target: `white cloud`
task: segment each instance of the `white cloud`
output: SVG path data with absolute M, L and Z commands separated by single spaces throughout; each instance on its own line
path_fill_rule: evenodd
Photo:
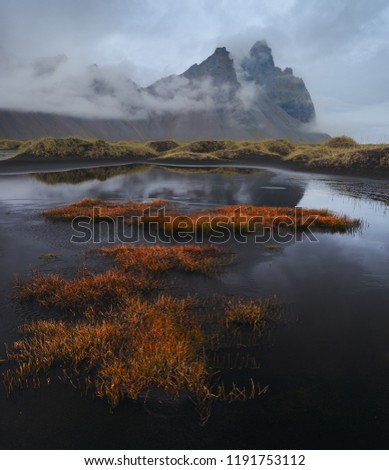
M 386 117 L 389 113 L 387 85 L 389 81 L 389 7 L 386 0 L 279 0 L 247 0 L 243 1 L 229 0 L 166 0 L 159 2 L 148 0 L 82 0 L 12 0 L 0 0 L 0 102 L 2 107 L 49 109 L 55 108 L 60 112 L 91 114 L 121 115 L 124 111 L 117 105 L 118 99 L 109 95 L 94 97 L 88 95 L 88 66 L 96 63 L 109 74 L 116 75 L 121 93 L 125 92 L 123 75 L 142 85 L 147 85 L 163 76 L 182 72 L 195 62 L 199 63 L 213 52 L 216 46 L 226 45 L 237 58 L 243 55 L 257 39 L 266 38 L 272 48 L 276 63 L 281 67 L 291 66 L 296 74 L 303 77 L 317 107 L 318 122 L 337 135 L 344 129 L 354 137 L 362 139 L 381 139 L 389 133 Z M 34 79 L 31 67 L 61 55 L 66 55 L 68 60 L 51 65 L 51 74 L 42 74 L 39 81 Z M 339 112 L 338 102 L 349 104 L 351 110 Z M 180 95 L 179 102 L 185 103 L 184 97 Z

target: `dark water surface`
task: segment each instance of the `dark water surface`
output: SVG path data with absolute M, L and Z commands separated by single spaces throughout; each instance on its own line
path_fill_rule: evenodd
M 139 166 L 133 167 L 28 175 L 0 176 L 0 343 L 11 342 L 17 337 L 17 326 L 27 320 L 42 318 L 42 312 L 12 301 L 13 273 L 28 274 L 31 268 L 39 266 L 44 273 L 58 270 L 70 272 L 85 261 L 85 247 L 69 244 L 70 226 L 44 220 L 39 211 L 44 208 L 62 205 L 87 197 L 143 200 L 158 197 L 172 201 L 187 210 L 231 204 L 244 204 L 328 208 L 338 213 L 363 219 L 363 228 L 355 234 L 317 234 L 318 242 L 303 241 L 289 244 L 278 251 L 270 252 L 252 243 L 232 246 L 238 258 L 219 278 L 183 282 L 182 288 L 205 296 L 213 293 L 254 297 L 275 294 L 287 304 L 290 320 L 276 329 L 261 352 L 258 380 L 264 385 L 270 384 L 268 393 L 253 401 L 228 405 L 216 404 L 207 426 L 201 428 L 189 405 L 184 403 L 168 408 L 147 409 L 140 403 L 124 402 L 112 414 L 103 400 L 84 397 L 69 384 L 55 383 L 16 391 L 8 398 L 0 387 L 0 448 L 89 448 L 93 449 L 208 448 L 262 449 L 295 448 L 386 448 L 389 436 L 389 182 L 295 173 L 277 170 L 221 169 L 204 170 L 168 169 Z M 60 257 L 57 261 L 42 261 L 38 256 L 53 251 Z

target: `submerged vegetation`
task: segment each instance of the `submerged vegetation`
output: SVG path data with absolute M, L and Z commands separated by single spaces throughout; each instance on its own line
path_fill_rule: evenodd
M 176 163 L 185 162 L 222 163 L 248 163 L 253 164 L 270 163 L 311 168 L 356 169 L 389 169 L 389 145 L 383 144 L 359 144 L 349 137 L 345 136 L 331 138 L 319 144 L 307 144 L 288 141 L 287 139 L 270 139 L 241 141 L 223 140 L 204 140 L 187 143 L 170 140 L 153 141 L 146 143 L 140 143 L 128 141 L 111 142 L 98 139 L 82 139 L 73 137 L 61 138 L 46 138 L 24 142 L 4 140 L 0 142 L 0 148 L 7 148 L 18 149 L 18 156 L 54 159 L 94 159 L 109 160 L 113 159 L 139 163 L 143 162 Z

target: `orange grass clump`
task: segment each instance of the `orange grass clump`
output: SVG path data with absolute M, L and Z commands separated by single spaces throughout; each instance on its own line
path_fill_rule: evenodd
M 342 232 L 351 231 L 360 226 L 360 220 L 336 215 L 325 209 L 312 209 L 247 206 L 227 206 L 209 211 L 183 215 L 165 214 L 157 215 L 145 215 L 141 217 L 141 221 L 146 224 L 150 222 L 157 223 L 167 232 L 173 233 L 187 231 L 191 233 L 198 231 L 208 232 L 212 231 L 229 230 L 253 231 L 263 228 L 272 229 L 280 227 L 286 230 L 323 229 L 335 232 Z
M 105 255 L 114 255 L 115 261 L 122 269 L 127 270 L 131 268 L 145 269 L 153 272 L 166 271 L 176 268 L 189 272 L 198 272 L 205 273 L 218 272 L 222 267 L 222 263 L 219 257 L 223 254 L 221 249 L 214 245 L 187 245 L 167 246 L 153 245 L 155 246 L 122 244 L 114 247 L 104 247 L 99 250 Z
M 203 341 L 201 330 L 191 318 L 190 311 L 194 302 L 190 297 L 182 300 L 178 300 L 163 294 L 153 303 L 142 300 L 128 299 L 118 311 L 100 320 L 96 317 L 88 322 L 84 321 L 72 325 L 61 321 L 38 321 L 23 326 L 22 331 L 26 335 L 22 340 L 16 341 L 8 352 L 8 358 L 16 362 L 16 368 L 7 372 L 5 380 L 10 391 L 16 385 L 27 383 L 28 379 L 42 374 L 48 377 L 51 369 L 59 366 L 65 372 L 64 376 L 70 380 L 86 377 L 85 388 L 92 387 L 97 395 L 106 399 L 113 408 L 124 398 L 136 399 L 144 392 L 155 386 L 175 395 L 184 390 L 195 392 L 199 387 L 203 387 L 206 371 L 205 360 L 202 353 Z
M 116 201 L 103 201 L 99 199 L 85 198 L 76 203 L 60 208 L 49 209 L 43 212 L 46 217 L 58 220 L 71 220 L 76 216 L 93 217 L 95 221 L 104 220 L 121 216 L 127 219 L 138 216 L 143 224 L 155 223 L 169 232 L 188 231 L 193 232 L 201 230 L 205 231 L 229 229 L 247 231 L 262 228 L 276 228 L 281 226 L 286 230 L 303 230 L 308 228 L 329 230 L 333 232 L 346 232 L 359 227 L 362 222 L 358 219 L 352 219 L 345 216 L 338 216 L 325 209 L 304 209 L 300 208 L 256 206 L 245 205 L 225 206 L 213 210 L 184 215 L 169 213 L 157 214 L 158 209 L 171 209 L 166 201 L 159 199 L 146 203 L 139 203 L 131 201 L 120 203 Z
M 282 310 L 281 305 L 275 296 L 267 299 L 245 300 L 241 298 L 234 299 L 228 302 L 224 312 L 227 329 L 233 326 L 247 326 L 258 332 L 262 331 L 271 324 L 275 322 L 281 314 Z
M 157 287 L 156 281 L 145 273 L 130 274 L 117 270 L 110 270 L 100 274 L 95 274 L 83 271 L 77 278 L 68 280 L 59 274 L 42 275 L 38 273 L 34 273 L 31 280 L 25 283 L 18 282 L 16 287 L 19 300 L 24 301 L 33 300 L 44 306 L 51 306 L 73 311 L 85 309 L 91 307 L 98 309 L 104 309 L 118 304 L 129 295 L 147 292 Z
M 85 198 L 77 202 L 64 207 L 45 210 L 43 213 L 46 217 L 56 220 L 71 220 L 77 217 L 93 217 L 95 221 L 104 220 L 120 216 L 125 217 L 138 216 L 142 215 L 145 210 L 149 210 L 152 212 L 167 206 L 167 202 L 161 199 L 156 199 L 150 202 L 136 202 L 129 200 L 125 202 L 110 201 L 106 201 L 99 199 Z

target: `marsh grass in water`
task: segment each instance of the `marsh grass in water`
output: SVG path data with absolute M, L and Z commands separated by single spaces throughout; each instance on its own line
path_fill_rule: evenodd
M 12 366 L 3 375 L 8 392 L 19 386 L 38 385 L 42 379 L 47 381 L 56 376 L 69 381 L 83 391 L 89 391 L 106 400 L 112 408 L 124 399 L 145 399 L 157 389 L 162 389 L 173 398 L 183 395 L 189 397 L 194 403 L 202 425 L 209 419 L 213 401 L 231 402 L 252 399 L 266 392 L 254 379 L 241 386 L 225 381 L 216 365 L 225 359 L 219 349 L 224 337 L 240 341 L 234 362 L 239 370 L 244 361 L 254 372 L 257 368 L 256 358 L 246 352 L 242 339 L 235 331 L 243 326 L 234 322 L 231 316 L 232 304 L 221 301 L 218 315 L 214 315 L 207 300 L 200 301 L 193 297 L 175 298 L 166 294 L 153 295 L 161 288 L 161 280 L 154 277 L 157 272 L 163 272 L 177 266 L 186 271 L 206 273 L 218 266 L 222 252 L 219 247 L 204 245 L 159 247 L 151 246 L 119 247 L 107 249 L 105 255 L 114 255 L 118 268 L 97 275 L 83 270 L 73 279 L 66 279 L 59 274 L 42 275 L 35 272 L 30 281 L 23 283 L 19 281 L 16 286 L 18 298 L 22 302 L 34 300 L 43 306 L 59 308 L 73 316 L 67 320 L 41 320 L 23 325 L 21 329 L 22 338 L 8 348 L 7 356 Z M 257 334 L 265 327 L 258 318 L 246 324 Z M 239 300 L 235 307 L 247 312 L 252 308 L 252 301 Z M 261 321 L 268 317 L 270 312 L 268 308 L 261 311 Z
M 45 307 L 53 307 L 81 314 L 85 308 L 92 307 L 98 310 L 105 310 L 110 307 L 118 304 L 130 295 L 149 292 L 157 288 L 162 283 L 145 272 L 138 272 L 134 273 L 113 269 L 97 274 L 82 269 L 76 278 L 66 279 L 63 275 L 56 273 L 47 275 L 34 272 L 30 280 L 25 282 L 17 276 L 16 283 L 16 296 L 21 301 L 35 301 Z
M 63 207 L 45 210 L 43 213 L 47 218 L 54 220 L 72 220 L 76 217 L 88 217 L 92 218 L 96 221 L 114 218 L 121 216 L 128 218 L 135 216 L 141 216 L 145 210 L 149 210 L 153 213 L 160 209 L 168 206 L 167 202 L 161 199 L 156 199 L 149 202 L 135 202 L 130 200 L 122 202 L 89 198 L 84 198 L 77 202 Z
M 156 224 L 163 233 L 174 233 L 186 231 L 193 233 L 200 231 L 205 232 L 216 231 L 253 231 L 263 228 L 273 228 L 283 227 L 287 230 L 297 230 L 302 231 L 308 228 L 318 230 L 328 230 L 332 232 L 344 232 L 356 230 L 361 224 L 360 220 L 334 214 L 326 209 L 312 209 L 242 205 L 226 206 L 210 210 L 205 210 L 195 213 L 181 214 L 174 212 L 174 207 L 169 203 L 161 199 L 156 199 L 150 202 L 135 202 L 130 200 L 123 202 L 87 198 L 66 206 L 47 210 L 42 213 L 51 220 L 72 220 L 76 217 L 91 217 L 95 222 L 122 217 L 130 223 L 136 223 L 144 225 Z
M 165 279 L 161 279 L 157 274 L 176 269 L 180 269 L 187 272 L 194 273 L 208 274 L 220 272 L 224 266 L 231 261 L 231 255 L 224 253 L 219 247 L 212 245 L 157 246 L 137 245 L 118 245 L 114 247 L 104 247 L 99 250 L 103 256 L 113 256 L 117 267 L 102 273 L 94 273 L 85 269 L 80 269 L 76 278 L 67 279 L 61 273 L 42 274 L 38 271 L 33 272 L 30 280 L 26 281 L 17 276 L 16 281 L 16 296 L 21 301 L 34 301 L 45 307 L 55 307 L 64 310 L 70 310 L 75 313 L 91 306 L 97 309 L 103 310 L 118 304 L 129 295 L 149 293 L 158 289 L 166 288 Z
M 352 219 L 348 217 L 334 214 L 325 209 L 307 209 L 283 207 L 279 208 L 262 206 L 262 207 L 243 205 L 221 207 L 213 210 L 204 210 L 197 213 L 181 215 L 177 214 L 159 214 L 143 215 L 140 220 L 144 224 L 156 222 L 164 233 L 173 233 L 184 232 L 195 233 L 200 231 L 205 233 L 214 231 L 253 232 L 263 229 L 280 229 L 284 231 L 302 231 L 310 229 L 317 230 L 324 230 L 342 233 L 352 231 L 360 227 L 361 223 L 360 219 Z
M 144 269 L 153 272 L 160 272 L 169 271 L 175 269 L 180 269 L 187 272 L 195 272 L 207 274 L 220 272 L 231 260 L 231 255 L 229 256 L 217 246 L 213 245 L 187 245 L 165 246 L 156 245 L 152 246 L 140 245 L 121 244 L 114 247 L 104 247 L 100 249 L 102 254 L 108 256 L 114 256 L 115 262 L 119 267 L 125 270 L 134 269 Z
M 277 323 L 280 319 L 280 314 L 282 311 L 282 306 L 276 296 L 264 299 L 249 300 L 245 300 L 241 298 L 236 298 L 227 302 L 225 310 L 225 320 L 227 328 L 231 328 L 235 326 L 246 326 L 256 331 L 261 332 L 265 330 L 269 325 Z
M 45 253 L 39 256 L 39 259 L 46 261 L 50 261 L 59 260 L 59 256 L 57 254 L 50 252 L 46 253 Z
M 267 387 L 260 386 L 257 380 L 258 359 L 253 352 L 253 347 L 264 339 L 264 333 L 280 323 L 283 315 L 283 307 L 277 298 L 242 298 L 218 299 L 215 309 L 208 298 L 202 301 L 190 296 L 179 298 L 166 294 L 166 273 L 177 270 L 193 273 L 208 274 L 218 272 L 231 261 L 231 257 L 214 244 L 196 245 L 122 245 L 100 248 L 100 255 L 112 257 L 116 266 L 102 273 L 94 273 L 82 268 L 76 277 L 69 279 L 58 273 L 46 275 L 35 272 L 27 282 L 17 279 L 16 294 L 19 302 L 34 301 L 45 307 L 54 307 L 72 315 L 64 320 L 42 320 L 26 324 L 21 329 L 21 338 L 8 348 L 7 357 L 11 366 L 4 374 L 5 385 L 10 393 L 15 386 L 39 385 L 41 378 L 48 381 L 57 375 L 85 391 L 89 391 L 106 400 L 112 408 L 124 399 L 147 399 L 156 389 L 162 389 L 172 397 L 187 396 L 194 402 L 201 424 L 205 424 L 210 416 L 213 401 L 229 402 L 252 399 L 267 392 Z M 147 203 L 104 201 L 89 198 L 62 208 L 45 211 L 47 217 L 66 221 L 78 215 L 90 215 L 96 205 L 102 206 L 101 217 L 130 216 L 143 213 L 151 205 L 156 215 L 159 208 L 167 206 L 165 201 L 159 200 Z M 296 215 L 294 209 L 247 206 L 229 206 L 186 216 L 190 226 L 208 227 L 200 218 L 206 215 L 226 220 L 232 226 L 237 223 L 242 224 L 244 229 L 252 228 L 251 222 L 237 221 L 236 208 L 246 218 L 261 216 L 263 224 L 273 224 L 276 216 L 282 222 Z M 308 210 L 306 215 L 316 215 L 315 228 L 342 232 L 358 225 L 358 221 L 334 215 L 324 210 Z M 225 371 L 238 370 L 246 367 L 252 377 L 248 382 L 237 385 Z M 293 220 L 296 227 L 303 228 L 306 220 L 301 217 Z M 174 230 L 182 227 L 173 223 L 169 229 Z
M 183 395 L 189 397 L 194 402 L 201 424 L 205 424 L 210 416 L 213 401 L 233 402 L 253 399 L 266 392 L 268 387 L 262 387 L 252 377 L 246 385 L 238 386 L 234 383 L 225 382 L 217 365 L 237 370 L 244 367 L 254 371 L 258 368 L 257 360 L 244 346 L 239 335 L 239 348 L 235 356 L 220 354 L 219 347 L 211 348 L 213 334 L 201 321 L 200 302 L 191 296 L 179 299 L 163 293 L 151 301 L 139 296 L 125 297 L 115 308 L 111 307 L 103 314 L 92 305 L 87 308 L 83 317 L 74 322 L 64 321 L 42 320 L 23 325 L 20 330 L 23 337 L 7 349 L 7 358 L 14 365 L 4 373 L 4 381 L 9 393 L 16 387 L 33 385 L 38 387 L 41 380 L 49 381 L 56 375 L 62 380 L 67 380 L 82 391 L 93 393 L 102 398 L 114 409 L 122 399 L 146 399 L 157 389 L 162 389 L 173 399 Z M 255 311 L 255 321 L 251 312 L 249 325 L 256 334 L 265 329 L 265 320 L 275 318 L 274 313 L 278 304 L 262 301 L 260 314 L 257 309 L 258 302 L 239 299 L 236 304 L 227 305 L 225 313 L 226 324 L 221 325 L 220 335 L 229 334 L 232 308 L 242 308 L 244 312 Z
M 149 387 L 153 386 L 161 388 L 174 396 L 184 389 L 192 392 L 205 381 L 206 370 L 205 359 L 202 352 L 203 342 L 201 331 L 190 313 L 194 302 L 189 298 L 179 300 L 163 295 L 153 302 L 131 298 L 126 299 L 117 309 L 109 312 L 106 317 L 100 318 L 89 314 L 88 320 L 72 324 L 60 321 L 39 321 L 23 326 L 22 331 L 25 337 L 14 344 L 13 348 L 8 351 L 8 358 L 16 363 L 16 367 L 6 373 L 6 381 L 9 388 L 24 384 L 30 377 L 37 377 L 42 373 L 47 376 L 53 368 L 70 380 L 84 378 L 83 388 L 93 388 L 97 396 L 107 399 L 110 406 L 114 407 L 124 398 L 136 399 Z

